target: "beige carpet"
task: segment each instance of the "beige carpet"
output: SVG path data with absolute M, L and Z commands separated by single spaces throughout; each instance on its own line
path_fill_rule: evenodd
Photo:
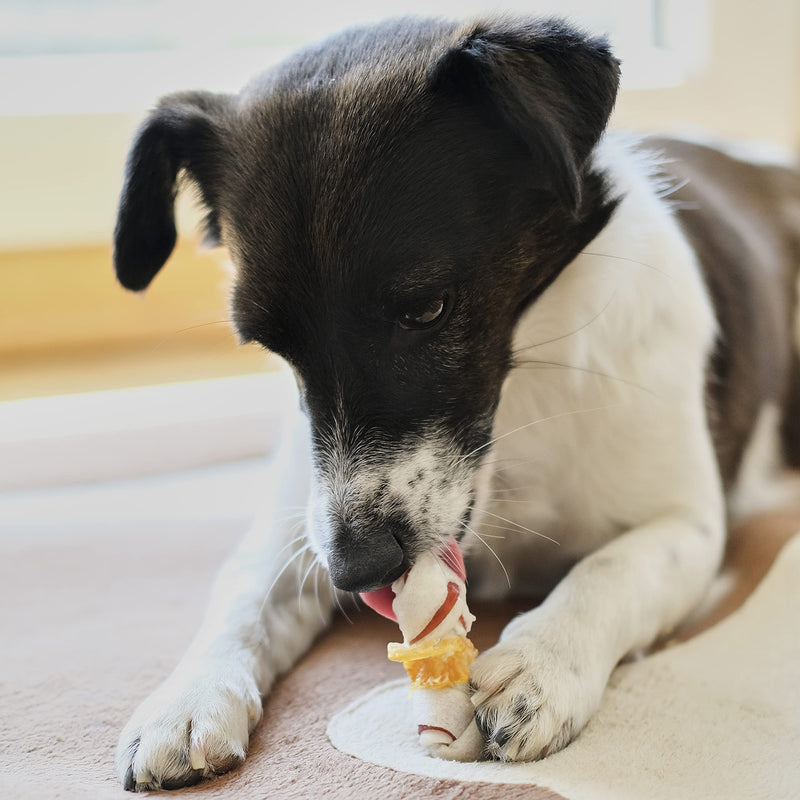
M 148 484 L 99 486 L 0 497 L 0 797 L 4 800 L 125 798 L 113 775 L 113 752 L 119 729 L 138 702 L 168 673 L 189 641 L 200 618 L 215 567 L 242 532 L 244 500 L 236 497 L 236 487 L 248 487 L 248 498 L 257 491 L 259 474 L 228 469 L 224 474 L 153 480 Z M 485 798 L 542 800 L 561 796 L 544 787 L 496 785 L 404 774 L 357 759 L 334 749 L 325 734 L 329 719 L 371 688 L 398 676 L 398 666 L 385 660 L 385 643 L 396 636 L 394 625 L 365 610 L 350 624 L 340 619 L 292 674 L 280 682 L 266 704 L 264 720 L 254 736 L 247 764 L 228 775 L 176 794 L 181 797 L 250 800 L 266 798 Z M 800 527 L 800 514 L 767 517 L 750 523 L 734 537 L 729 560 L 736 574 L 735 592 L 715 614 L 722 616 L 743 600 L 768 569 L 781 545 Z M 501 607 L 479 607 L 474 640 L 481 649 L 490 645 L 504 622 L 518 609 L 511 604 Z M 228 486 L 229 496 L 217 503 L 210 485 Z M 598 784 L 596 797 L 603 797 L 607 787 Z M 624 750 L 615 756 L 622 765 L 627 760 Z M 764 731 L 765 736 L 780 737 L 781 731 Z M 653 778 L 669 782 L 669 773 Z M 784 635 L 797 636 L 796 625 Z
M 800 791 L 800 685 L 797 680 L 800 651 L 797 623 L 800 612 L 800 533 L 786 544 L 766 577 L 741 608 L 710 630 L 692 639 L 618 668 L 612 676 L 599 709 L 580 736 L 566 749 L 538 762 L 513 764 L 486 762 L 463 764 L 429 757 L 420 747 L 409 713 L 408 680 L 393 681 L 372 690 L 333 717 L 327 732 L 336 748 L 367 761 L 406 772 L 453 779 L 548 786 L 573 800 L 664 800 L 719 797 L 734 800 L 768 797 L 772 800 L 796 800 Z

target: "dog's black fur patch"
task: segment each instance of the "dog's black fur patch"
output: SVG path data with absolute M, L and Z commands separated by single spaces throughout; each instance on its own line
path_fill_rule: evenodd
M 140 128 L 129 159 L 115 236 L 115 264 L 120 281 L 132 290 L 147 287 L 176 242 L 172 205 L 181 174 L 196 184 L 209 213 L 206 232 L 226 245 L 238 270 L 232 298 L 233 318 L 242 340 L 255 340 L 286 358 L 299 376 L 303 407 L 310 419 L 317 471 L 367 459 L 377 468 L 423 441 L 437 440 L 443 473 L 456 468 L 444 453 L 450 447 L 463 462 L 477 462 L 489 438 L 502 384 L 511 366 L 511 338 L 519 316 L 607 223 L 617 203 L 588 158 L 605 126 L 616 96 L 620 68 L 604 40 L 589 38 L 557 21 L 481 22 L 465 27 L 445 22 L 402 20 L 346 32 L 297 54 L 235 96 L 186 93 L 166 97 Z M 387 526 L 392 504 L 382 511 L 360 496 L 357 506 L 340 503 L 330 516 L 334 581 L 340 587 L 359 588 L 386 577 L 378 562 L 371 576 L 359 567 L 360 539 Z M 382 537 L 392 575 L 445 532 L 396 528 L 396 535 Z M 444 309 L 431 325 L 399 324 L 430 307 Z M 428 526 L 426 497 L 416 525 Z M 443 492 L 460 478 L 442 474 Z
M 347 408 L 349 430 L 371 431 L 377 441 L 394 442 L 434 422 L 451 430 L 466 454 L 486 441 L 503 379 L 510 365 L 510 337 L 517 317 L 606 223 L 614 207 L 601 175 L 592 172 L 586 159 L 604 127 L 615 98 L 619 69 L 604 40 L 589 38 L 558 22 L 480 23 L 466 29 L 442 22 L 404 20 L 348 31 L 297 55 L 253 83 L 237 98 L 196 93 L 166 97 L 141 127 L 129 159 L 116 232 L 115 264 L 120 281 L 131 289 L 145 288 L 169 255 L 175 240 L 172 204 L 181 172 L 196 184 L 209 211 L 209 231 L 228 247 L 239 270 L 233 298 L 233 317 L 243 340 L 256 340 L 287 358 L 302 376 L 307 405 L 318 441 L 332 428 L 338 409 Z M 450 307 L 448 316 L 434 330 L 404 331 L 395 320 L 446 293 Z
M 118 279 L 127 288 L 138 291 L 146 288 L 171 254 L 177 239 L 174 217 L 174 204 L 179 176 L 182 171 L 197 185 L 208 211 L 207 227 L 210 244 L 217 240 L 219 231 L 215 211 L 218 199 L 214 191 L 220 182 L 220 155 L 223 145 L 220 130 L 230 100 L 225 96 L 202 92 L 187 92 L 166 97 L 139 129 L 128 155 L 124 181 L 114 235 L 114 264 Z

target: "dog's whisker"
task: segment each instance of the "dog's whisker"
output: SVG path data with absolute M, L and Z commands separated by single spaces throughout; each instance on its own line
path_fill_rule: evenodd
M 525 533 L 525 532 L 516 527 L 512 527 L 508 525 L 502 525 L 485 521 L 480 521 L 480 528 L 489 527 L 496 529 L 503 530 L 516 533 Z
M 673 276 L 660 268 L 642 261 L 622 256 L 604 253 L 593 252 L 584 250 L 579 255 L 607 258 L 622 261 L 640 266 L 654 271 L 672 280 Z
M 354 623 L 345 610 L 341 602 L 338 592 L 335 588 L 331 582 L 331 588 L 333 595 L 335 603 L 341 613 L 345 618 L 350 625 Z
M 282 546 L 276 553 L 276 557 L 280 556 L 284 551 L 297 543 L 306 539 L 306 535 L 304 531 L 303 533 L 293 538 Z M 299 523 L 295 523 L 291 531 L 293 533 L 299 527 Z
M 616 288 L 607 301 L 599 311 L 586 322 L 581 325 L 577 328 L 567 333 L 530 345 L 525 345 L 512 351 L 512 357 L 526 350 L 532 349 L 556 342 L 573 336 L 582 331 L 596 321 L 608 308 L 616 296 L 617 291 Z
M 286 549 L 306 537 L 305 531 L 296 536 L 297 531 L 303 528 L 304 520 L 304 515 L 295 513 L 282 517 L 275 518 L 275 523 L 279 525 L 288 525 L 288 533 L 294 536 L 282 546 L 276 555 L 278 555 Z
M 481 529 L 488 527 L 494 529 L 505 531 L 509 533 L 520 535 L 526 535 L 528 531 L 515 527 L 491 523 L 485 521 L 481 521 L 480 524 Z M 483 530 L 481 535 L 488 536 L 489 534 L 484 533 Z M 504 536 L 502 537 L 494 537 L 497 538 L 507 538 Z
M 493 476 L 499 476 L 506 472 L 514 469 L 519 464 L 517 463 L 510 463 L 502 464 L 492 470 Z M 523 459 L 519 463 L 536 463 L 538 459 Z M 490 462 L 484 462 L 487 463 L 492 463 Z
M 446 566 L 454 572 L 459 572 L 457 560 L 449 548 L 441 544 L 437 550 L 437 559 L 444 562 Z M 461 524 L 460 520 L 454 520 L 453 523 Z
M 490 538 L 504 540 L 507 538 L 505 536 L 497 534 L 490 534 L 482 531 L 480 535 L 485 538 Z M 502 529 L 511 531 L 512 529 L 508 528 L 504 528 L 501 526 L 487 525 L 490 527 Z M 487 527 L 486 523 L 482 523 L 482 527 Z
M 506 537 L 501 535 L 495 534 L 489 534 L 482 531 L 480 535 L 485 537 L 504 540 Z M 468 524 L 461 520 L 457 520 L 457 524 L 463 528 Z M 481 523 L 481 527 L 485 527 L 487 523 Z M 490 527 L 500 528 L 500 526 L 491 525 Z M 474 509 L 471 509 L 471 512 L 474 512 Z
M 484 538 L 466 523 L 461 523 L 466 530 L 473 535 L 487 548 L 497 561 L 504 573 L 509 588 L 511 588 L 511 584 L 510 577 L 502 561 L 494 549 L 486 542 Z
M 286 571 L 299 557 L 310 549 L 311 549 L 311 543 L 308 543 L 301 548 L 300 548 L 288 558 L 286 562 L 276 575 L 266 593 L 261 606 L 260 615 L 267 603 L 273 590 L 282 576 Z
M 311 560 L 308 567 L 305 571 L 299 584 L 298 593 L 298 606 L 301 603 L 304 586 L 312 570 L 318 567 L 317 556 L 312 551 L 311 556 Z
M 309 573 L 306 569 L 306 566 L 308 551 L 303 554 L 303 557 L 298 560 L 298 565 L 297 574 L 298 578 L 297 585 L 298 592 L 297 596 L 298 608 L 300 607 L 302 597 L 303 585 Z M 313 553 L 312 555 L 311 565 L 313 566 Z
M 486 448 L 490 447 L 499 441 L 508 437 L 521 431 L 542 423 L 574 415 L 589 413 L 597 411 L 606 410 L 610 408 L 620 406 L 619 402 L 607 404 L 583 409 L 577 409 L 558 413 L 537 419 L 517 427 L 498 436 L 494 437 L 489 441 L 471 451 L 458 459 L 459 462 L 469 459 L 477 453 Z
M 534 463 L 537 459 L 526 457 L 503 457 L 490 460 L 484 460 L 482 463 L 483 466 L 500 464 L 501 465 L 516 465 L 522 463 Z
M 281 510 L 286 512 L 283 517 L 276 518 L 276 521 L 299 520 L 301 521 L 305 519 L 307 511 L 307 507 L 303 506 L 294 506 L 292 507 L 287 507 Z
M 227 325 L 232 328 L 234 324 L 232 320 L 228 318 L 227 319 L 217 320 L 200 323 L 173 330 L 166 334 L 152 346 L 153 351 L 157 351 L 180 335 L 201 328 L 218 325 Z
M 211 321 L 196 324 L 188 326 L 172 331 L 170 335 L 175 335 L 201 328 L 224 324 L 233 325 L 233 320 L 229 318 Z
M 529 498 L 530 499 L 521 499 L 501 497 L 495 497 L 493 502 L 502 503 L 525 503 L 529 504 L 531 503 L 538 502 L 538 500 Z
M 569 364 L 557 362 L 540 360 L 517 361 L 512 368 L 519 369 L 524 367 L 545 369 L 552 368 L 566 369 L 579 371 L 588 374 L 594 375 L 629 385 L 646 393 L 654 397 L 658 397 L 655 393 L 644 386 L 633 381 L 590 368 Z
M 280 552 L 300 540 L 306 537 L 306 533 L 304 529 L 304 515 L 293 514 L 276 520 L 277 524 L 288 524 L 290 534 L 296 534 L 299 530 L 303 531 L 298 535 L 296 535 L 282 547 Z
M 443 576 L 445 576 L 445 572 L 444 570 L 445 566 L 450 569 L 454 571 L 452 563 L 447 558 L 448 555 L 446 550 L 437 551 L 436 566 Z
M 319 590 L 319 580 L 321 569 L 314 570 L 314 591 L 319 617 L 324 626 L 328 622 L 323 611 L 321 601 Z
M 324 573 L 324 569 L 322 569 L 322 564 L 320 564 L 320 569 L 314 571 L 314 596 L 317 601 L 317 611 L 319 614 L 319 618 L 323 625 L 328 625 L 329 619 L 325 614 L 325 612 L 322 607 L 322 601 L 319 595 L 319 577 Z
M 526 493 L 530 491 L 530 485 L 526 483 L 514 486 L 502 485 L 495 487 L 490 487 L 486 490 L 492 495 L 497 495 L 503 493 L 520 493 L 518 492 Z M 493 473 L 496 476 L 507 469 L 511 469 L 511 467 L 501 467 Z
M 538 531 L 534 530 L 502 516 L 486 510 L 483 510 L 479 512 L 491 516 L 509 524 L 521 530 L 534 534 L 555 544 L 560 545 L 558 541 Z

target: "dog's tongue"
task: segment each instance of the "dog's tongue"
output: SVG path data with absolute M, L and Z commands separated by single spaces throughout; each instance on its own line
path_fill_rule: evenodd
M 397 621 L 392 606 L 395 595 L 390 585 L 377 590 L 359 593 L 365 604 L 386 618 Z M 455 538 L 450 536 L 440 557 L 443 562 L 451 569 L 458 574 L 462 581 L 466 579 L 466 572 L 462 554 Z

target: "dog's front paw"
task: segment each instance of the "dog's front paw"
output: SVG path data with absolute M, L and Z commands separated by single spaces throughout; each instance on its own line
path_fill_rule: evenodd
M 213 665 L 187 672 L 179 669 L 139 706 L 121 733 L 116 754 L 116 769 L 125 789 L 131 791 L 174 789 L 194 784 L 204 778 L 227 772 L 245 758 L 250 732 L 261 717 L 262 705 L 258 690 L 251 676 L 231 665 Z
M 489 758 L 504 761 L 527 761 L 544 757 L 563 748 L 579 733 L 599 704 L 606 678 L 599 674 L 593 675 L 590 666 L 582 671 L 577 654 L 564 651 L 558 642 L 548 641 L 547 637 L 515 634 L 484 653 L 473 664 L 471 675 L 477 725 L 485 741 L 485 751 Z

